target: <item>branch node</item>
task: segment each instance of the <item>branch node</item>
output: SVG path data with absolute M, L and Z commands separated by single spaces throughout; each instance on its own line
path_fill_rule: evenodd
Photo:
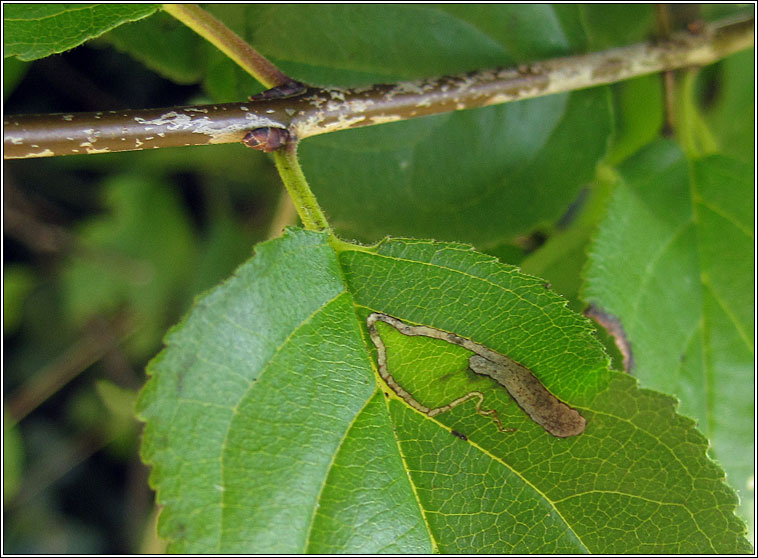
M 290 133 L 285 128 L 269 127 L 262 127 L 249 131 L 244 137 L 242 141 L 244 145 L 250 148 L 268 153 L 284 147 L 290 140 Z
M 286 83 L 274 87 L 249 97 L 249 100 L 254 101 L 289 98 L 298 96 L 303 94 L 308 90 L 308 86 L 296 80 L 291 80 Z

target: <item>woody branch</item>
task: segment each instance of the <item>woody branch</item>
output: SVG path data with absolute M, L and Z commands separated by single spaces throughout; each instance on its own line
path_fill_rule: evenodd
M 493 105 L 613 83 L 648 74 L 708 64 L 754 45 L 754 20 L 750 19 L 724 20 L 707 25 L 696 33 L 680 32 L 663 41 L 654 41 L 587 54 L 546 60 L 511 68 L 472 71 L 464 74 L 414 81 L 354 88 L 329 88 L 307 87 L 302 94 L 283 98 L 264 98 L 254 101 L 198 106 L 66 114 L 26 115 L 7 115 L 4 124 L 4 158 L 9 159 L 112 152 L 183 146 L 239 142 L 250 131 L 263 128 L 283 129 L 298 140 L 320 134 L 453 111 Z

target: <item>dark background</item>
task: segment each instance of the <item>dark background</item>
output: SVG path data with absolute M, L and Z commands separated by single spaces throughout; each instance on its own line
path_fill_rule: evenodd
M 254 243 L 265 238 L 281 188 L 268 159 L 239 145 L 168 149 L 146 152 L 4 161 L 3 175 L 4 349 L 3 353 L 4 425 L 4 551 L 10 553 L 79 553 L 108 554 L 163 551 L 154 534 L 154 495 L 148 487 L 148 471 L 138 457 L 141 424 L 134 419 L 133 400 L 145 380 L 145 365 L 160 350 L 162 333 L 189 309 L 193 296 L 226 277 L 251 254 Z M 162 107 L 210 102 L 199 85 L 176 85 L 106 44 L 95 41 L 63 54 L 28 63 L 5 59 L 5 113 L 48 113 Z M 85 231 L 95 223 L 105 237 L 119 237 L 120 221 L 108 219 L 112 208 L 106 197 L 113 179 L 151 182 L 145 189 L 164 189 L 190 235 L 181 274 L 171 251 L 147 270 L 158 280 L 104 298 L 94 294 L 88 308 L 72 306 L 68 271 L 81 262 L 105 266 L 121 257 L 118 241 L 104 241 L 92 249 L 93 235 Z M 134 308 L 136 293 L 159 301 L 150 312 Z M 163 236 L 165 223 L 143 223 L 147 244 L 151 244 L 150 226 Z M 128 254 L 141 270 L 141 253 L 133 251 Z

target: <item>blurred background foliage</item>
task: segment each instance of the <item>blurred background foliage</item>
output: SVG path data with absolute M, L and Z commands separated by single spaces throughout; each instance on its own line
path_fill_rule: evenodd
M 13 553 L 120 553 L 161 551 L 154 534 L 153 496 L 147 485 L 148 471 L 138 457 L 140 426 L 134 417 L 133 402 L 144 380 L 144 364 L 159 351 L 163 333 L 187 311 L 194 296 L 222 280 L 252 254 L 253 244 L 268 237 L 282 188 L 268 157 L 235 144 L 103 155 L 4 162 L 3 192 L 4 200 L 4 459 L 5 551 Z M 5 113 L 43 113 L 165 106 L 214 102 L 199 86 L 173 83 L 100 40 L 55 56 L 29 63 L 4 59 Z

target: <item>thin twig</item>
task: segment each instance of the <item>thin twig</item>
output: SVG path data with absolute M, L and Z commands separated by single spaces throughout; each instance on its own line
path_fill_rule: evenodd
M 664 103 L 664 122 L 661 134 L 666 137 L 671 137 L 674 133 L 675 122 L 674 121 L 675 109 L 674 105 L 675 89 L 675 74 L 673 70 L 669 70 L 661 73 L 661 79 Z M 671 36 L 672 28 L 670 6 L 665 4 L 656 4 L 656 11 L 657 32 L 659 40 L 666 40 Z
M 589 54 L 548 60 L 514 68 L 476 71 L 461 75 L 357 88 L 309 88 L 301 95 L 218 105 L 76 114 L 7 116 L 4 131 L 5 159 L 135 150 L 177 146 L 240 142 L 248 131 L 266 127 L 287 129 L 296 140 L 324 133 L 509 102 L 603 85 L 653 73 L 708 64 L 754 44 L 754 18 L 723 21 L 705 26 L 699 33 L 679 32 L 662 42 L 653 41 Z
M 110 444 L 116 437 L 118 433 L 105 433 L 101 429 L 93 427 L 77 435 L 71 443 L 62 444 L 60 448 L 50 448 L 48 454 L 42 459 L 38 465 L 25 472 L 25 478 L 18 494 L 8 503 L 11 508 L 20 509 L 26 506 L 41 493 L 57 482 L 76 467 Z
M 264 85 L 269 88 L 287 83 L 292 80 L 283 72 L 224 24 L 196 4 L 163 4 L 162 9 L 192 29 L 215 46 Z
M 105 327 L 95 325 L 81 338 L 53 361 L 39 370 L 9 398 L 7 407 L 10 419 L 15 422 L 20 421 L 79 374 L 101 358 L 119 342 L 133 331 L 133 321 L 128 315 L 119 315 L 114 322 Z
M 41 210 L 17 187 L 11 176 L 4 176 L 3 189 L 3 201 L 4 233 L 10 237 L 14 238 L 33 251 L 47 253 L 56 253 L 75 245 L 75 238 L 66 228 L 52 223 L 41 214 Z

